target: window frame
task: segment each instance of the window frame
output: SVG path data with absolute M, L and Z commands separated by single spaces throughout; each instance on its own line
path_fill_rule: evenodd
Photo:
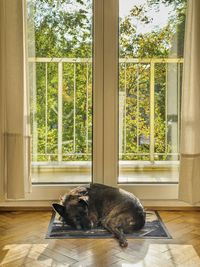
M 93 0 L 93 48 L 93 164 L 93 174 L 92 181 L 122 188 L 135 194 L 142 200 L 148 202 L 153 200 L 157 201 L 164 200 L 178 200 L 178 184 L 151 184 L 147 183 L 143 184 L 118 184 L 118 97 L 118 19 L 119 1 L 113 0 Z M 80 184 L 72 184 L 52 185 L 48 184 L 42 185 L 32 185 L 32 192 L 27 194 L 24 200 L 14 201 L 18 203 L 24 202 L 24 205 L 34 203 L 39 206 L 43 203 L 49 207 L 49 202 L 58 199 L 60 195 Z M 0 188 L 4 188 L 3 192 L 0 192 L 1 196 L 8 205 L 12 205 L 13 201 L 9 201 L 4 198 L 5 192 L 5 184 Z M 3 179 L 1 179 L 2 184 L 4 184 Z

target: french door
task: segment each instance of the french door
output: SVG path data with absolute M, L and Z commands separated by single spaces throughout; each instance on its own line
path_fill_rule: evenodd
M 64 38 L 77 49 L 66 51 L 58 52 L 58 57 L 52 56 L 44 61 L 44 57 L 30 57 L 30 65 L 35 66 L 31 71 L 34 80 L 35 70 L 41 75 L 40 88 L 32 82 L 32 115 L 33 137 L 35 141 L 33 157 L 39 156 L 37 149 L 39 143 L 44 158 L 38 168 L 37 159 L 33 163 L 35 178 L 32 195 L 28 199 L 55 199 L 69 187 L 92 181 L 115 186 L 119 186 L 135 193 L 142 199 L 176 199 L 178 187 L 177 180 L 170 180 L 171 174 L 176 173 L 179 157 L 178 147 L 180 132 L 180 94 L 182 74 L 182 51 L 179 47 L 183 33 L 185 0 L 181 1 L 179 7 L 162 0 L 160 5 L 155 1 L 140 1 L 132 0 L 128 1 L 108 0 L 76 1 L 77 6 L 75 13 L 78 19 L 67 28 L 68 33 L 63 34 Z M 53 183 L 38 183 L 38 175 L 44 171 L 44 161 L 51 167 L 45 177 L 52 176 Z M 55 0 L 55 16 L 62 15 L 62 6 L 64 1 Z M 170 28 L 168 24 L 172 23 L 172 19 L 178 19 L 180 8 L 183 16 L 181 21 L 176 21 L 177 31 Z M 42 119 L 38 120 L 37 89 L 44 104 L 40 107 Z M 159 29 L 157 23 L 152 21 L 155 15 L 161 18 L 162 14 L 167 15 Z M 167 183 L 162 183 L 162 171 L 170 165 Z M 80 29 L 78 39 L 70 30 L 78 22 L 80 22 L 75 30 Z M 84 19 L 89 20 L 85 31 L 88 35 L 81 34 L 81 27 L 85 27 L 83 23 Z M 70 168 L 66 169 L 70 164 L 76 171 L 75 179 L 70 178 L 71 173 Z M 44 130 L 39 132 L 37 126 L 39 121 Z M 70 11 L 74 7 L 64 7 L 69 8 L 68 17 L 70 22 Z M 156 26 L 160 35 L 156 40 Z M 154 171 L 159 167 L 160 176 Z M 51 88 L 51 96 L 47 88 Z M 157 49 L 152 49 L 157 43 Z M 51 122 L 53 113 L 55 119 Z M 60 7 L 60 14 L 56 13 Z M 73 50 L 73 56 L 69 53 Z M 178 31 L 180 36 L 175 35 Z M 45 198 L 43 193 L 45 189 Z
M 32 135 L 32 180 L 33 184 L 55 184 L 78 183 L 87 183 L 92 181 L 92 156 L 93 98 L 93 16 L 93 0 L 88 0 L 80 1 L 76 0 L 70 1 L 50 0 L 27 0 L 26 3 L 28 63 L 30 96 L 31 131 Z

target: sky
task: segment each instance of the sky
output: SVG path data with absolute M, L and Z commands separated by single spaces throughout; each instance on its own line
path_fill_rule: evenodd
M 137 27 L 137 32 L 140 33 L 145 33 L 150 32 L 155 28 L 162 28 L 167 24 L 169 17 L 169 12 L 171 15 L 173 11 L 173 7 L 167 6 L 161 3 L 159 9 L 160 10 L 157 10 L 154 8 L 150 10 L 147 12 L 147 16 L 152 17 L 153 19 L 152 23 L 145 25 L 140 23 Z M 122 18 L 128 15 L 129 12 L 131 8 L 135 5 L 143 5 L 148 1 L 144 0 L 119 0 L 119 16 Z
M 153 19 L 151 23 L 146 24 L 142 23 L 138 23 L 137 19 L 133 18 L 133 23 L 136 28 L 137 33 L 140 34 L 144 34 L 150 32 L 152 32 L 155 28 L 158 29 L 162 28 L 167 25 L 167 24 L 169 17 L 169 12 L 171 16 L 174 13 L 173 6 L 166 6 L 165 4 L 161 3 L 160 2 L 159 9 L 160 10 L 156 10 L 156 7 L 151 7 L 153 8 L 147 10 L 149 11 L 145 14 L 149 17 Z M 123 18 L 124 17 L 128 15 L 130 11 L 135 5 L 139 6 L 141 5 L 145 5 L 147 2 L 147 0 L 119 0 L 119 17 Z M 66 6 L 63 8 L 68 12 L 74 12 L 75 10 L 79 10 L 80 6 L 81 8 L 82 6 L 76 2 L 76 5 L 72 4 L 66 3 Z M 37 18 L 39 22 L 40 16 L 42 20 L 42 14 L 40 14 L 40 10 L 38 10 Z M 29 0 L 30 2 L 34 2 L 33 0 Z M 56 4 L 58 0 L 54 0 Z M 92 8 L 88 10 L 88 11 L 92 11 Z M 92 4 L 92 0 L 90 0 L 91 2 Z M 89 12 L 89 16 L 91 15 Z

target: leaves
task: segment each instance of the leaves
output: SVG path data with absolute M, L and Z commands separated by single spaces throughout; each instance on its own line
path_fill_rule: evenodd
M 30 56 L 53 58 L 92 58 L 92 0 L 27 0 L 28 51 Z M 134 5 L 127 16 L 120 19 L 119 36 L 120 58 L 165 58 L 170 56 L 177 57 L 183 57 L 183 46 L 186 0 L 146 0 L 146 4 Z M 74 63 L 63 63 L 63 90 L 62 94 L 63 100 L 63 160 L 89 160 L 92 149 L 91 143 L 92 137 L 92 65 L 87 69 L 87 63 L 76 64 L 76 73 L 74 81 Z M 120 63 L 119 83 L 122 94 L 126 99 L 126 103 L 122 108 L 126 113 L 126 117 L 123 121 L 124 125 L 122 131 L 127 135 L 123 139 L 123 151 L 127 153 L 123 155 L 122 160 L 149 160 L 149 156 L 134 155 L 134 153 L 149 153 L 150 125 L 150 64 L 126 64 L 126 78 L 125 75 L 125 65 Z M 57 63 L 48 63 L 46 76 L 45 63 L 36 63 L 36 70 L 37 81 L 36 111 L 32 97 L 32 126 L 37 124 L 38 146 L 38 153 L 43 154 L 47 153 L 55 156 L 50 156 L 50 160 L 57 160 L 58 126 L 58 68 Z M 155 74 L 155 153 L 170 152 L 173 146 L 168 140 L 167 148 L 165 143 L 167 130 L 165 113 L 166 91 L 166 77 L 165 64 L 156 65 Z M 138 24 L 141 30 L 154 22 L 150 10 L 154 8 L 159 11 L 160 3 L 171 7 L 176 12 L 169 16 L 168 23 L 163 27 L 154 29 L 150 31 L 138 30 Z M 38 156 L 38 161 L 48 161 L 49 156 Z M 74 152 L 86 154 L 83 156 L 67 155 Z M 46 77 L 47 81 L 47 103 L 46 107 Z M 165 160 L 166 155 L 159 158 Z M 77 96 L 74 100 L 74 91 Z

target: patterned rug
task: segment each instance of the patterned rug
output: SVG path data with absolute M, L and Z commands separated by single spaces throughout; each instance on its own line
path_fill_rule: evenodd
M 113 235 L 103 228 L 101 228 L 101 227 L 89 230 L 78 230 L 72 229 L 69 225 L 65 224 L 62 223 L 59 219 L 59 215 L 53 211 L 51 219 L 49 224 L 48 231 L 46 235 L 46 238 L 51 239 L 56 238 L 54 239 L 75 238 L 109 238 L 113 237 Z M 135 231 L 131 234 L 127 234 L 126 236 L 127 238 L 156 239 L 168 239 L 172 238 L 161 219 L 159 215 L 156 211 L 147 211 L 146 217 L 146 221 L 145 225 L 141 230 L 137 231 Z

